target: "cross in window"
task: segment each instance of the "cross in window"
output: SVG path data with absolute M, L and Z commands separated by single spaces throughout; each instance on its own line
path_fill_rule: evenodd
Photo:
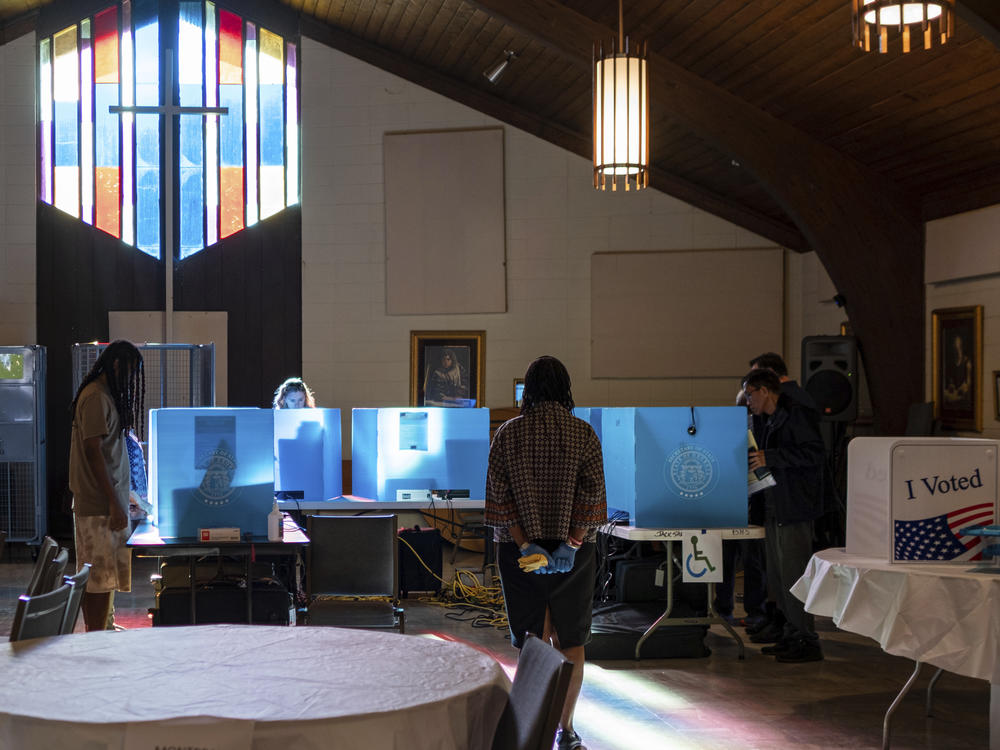
M 174 133 L 173 120 L 168 120 L 169 126 L 164 129 L 166 133 L 164 158 L 162 162 L 165 166 L 165 185 L 163 214 L 166 218 L 165 229 L 164 255 L 166 264 L 165 277 L 164 343 L 171 343 L 173 339 L 172 315 L 173 311 L 173 271 L 174 249 L 173 224 L 173 175 Z M 161 89 L 162 103 L 158 105 L 109 106 L 110 113 L 154 114 L 172 117 L 187 114 L 199 114 L 204 116 L 228 114 L 228 107 L 201 107 L 176 105 L 173 101 L 173 50 L 168 48 L 165 52 L 166 56 L 164 85 Z

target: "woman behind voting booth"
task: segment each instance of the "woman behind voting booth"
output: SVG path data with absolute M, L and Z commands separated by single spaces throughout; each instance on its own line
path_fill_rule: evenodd
M 574 708 L 582 683 L 585 645 L 590 637 L 595 570 L 595 530 L 608 519 L 601 444 L 590 425 L 574 416 L 569 373 L 558 359 L 545 355 L 531 363 L 525 375 L 521 414 L 502 425 L 494 436 L 490 450 L 486 486 L 485 522 L 494 528 L 498 562 L 513 646 L 520 648 L 529 632 L 551 642 L 574 666 L 557 738 L 559 750 L 571 750 L 583 744 L 571 725 Z
M 316 403 L 314 394 L 307 384 L 299 377 L 290 377 L 280 384 L 274 394 L 273 409 L 300 408 L 316 408 Z

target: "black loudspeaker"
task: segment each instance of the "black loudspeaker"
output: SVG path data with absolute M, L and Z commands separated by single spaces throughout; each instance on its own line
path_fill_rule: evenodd
M 852 336 L 808 336 L 802 340 L 802 386 L 815 401 L 823 418 L 827 420 L 849 422 L 857 419 L 858 403 L 858 358 L 857 339 Z
M 399 571 L 398 582 L 401 594 L 405 599 L 410 591 L 423 591 L 438 592 L 442 585 L 441 580 L 443 565 L 443 551 L 440 531 L 435 528 L 417 528 L 400 528 L 398 535 L 400 540 L 398 558 Z M 427 566 L 426 568 L 415 555 L 414 550 Z

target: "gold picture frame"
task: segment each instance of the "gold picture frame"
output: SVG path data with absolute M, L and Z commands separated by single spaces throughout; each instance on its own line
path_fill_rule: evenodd
M 993 370 L 994 394 L 994 403 L 995 419 L 1000 422 L 1000 370 Z
M 410 406 L 485 407 L 485 331 L 411 331 L 410 350 Z
M 982 360 L 983 338 L 983 305 L 940 309 L 932 311 L 932 395 L 934 403 L 934 414 L 944 429 L 982 432 Z

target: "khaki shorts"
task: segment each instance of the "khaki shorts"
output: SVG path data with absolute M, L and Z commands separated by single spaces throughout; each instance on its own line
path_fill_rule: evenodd
M 90 593 L 104 593 L 114 591 L 130 592 L 131 588 L 131 551 L 126 545 L 130 531 L 128 527 L 116 532 L 110 531 L 110 516 L 82 516 L 74 514 L 74 530 L 77 566 L 87 563 L 92 565 L 86 591 Z

